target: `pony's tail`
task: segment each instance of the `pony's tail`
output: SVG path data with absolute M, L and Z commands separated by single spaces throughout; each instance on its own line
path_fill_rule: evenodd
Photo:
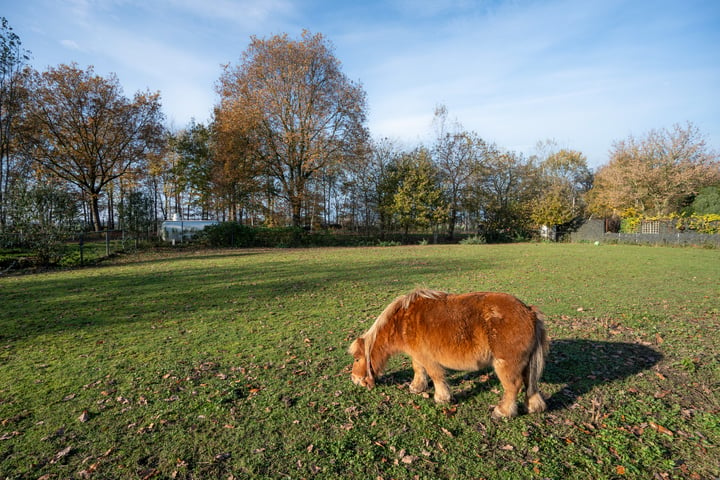
M 531 308 L 535 316 L 535 340 L 534 345 L 526 371 L 526 379 L 525 377 L 527 404 L 528 412 L 533 413 L 545 411 L 547 407 L 542 395 L 538 387 L 538 383 L 544 369 L 545 363 L 545 359 L 549 350 L 549 342 L 544 324 L 544 316 L 537 307 L 533 306 Z

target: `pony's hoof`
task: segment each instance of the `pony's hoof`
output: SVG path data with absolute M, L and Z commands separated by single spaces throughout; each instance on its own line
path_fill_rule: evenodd
M 423 385 L 417 386 L 410 384 L 409 389 L 410 392 L 414 394 L 419 394 L 424 392 L 427 388 L 427 384 Z
M 434 397 L 435 402 L 438 404 L 447 404 L 451 403 L 452 399 L 452 395 L 437 395 L 437 393 Z
M 502 411 L 499 406 L 495 406 L 492 411 L 491 416 L 492 418 L 497 420 L 502 419 L 506 419 L 511 418 L 517 416 L 517 411 L 505 412 Z
M 537 394 L 529 399 L 527 408 L 529 413 L 539 413 L 544 411 L 547 409 L 547 405 L 541 395 Z

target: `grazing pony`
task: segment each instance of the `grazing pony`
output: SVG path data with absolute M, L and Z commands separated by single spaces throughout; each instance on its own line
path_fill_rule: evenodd
M 391 356 L 397 353 L 405 353 L 411 357 L 414 377 L 410 385 L 410 392 L 421 393 L 427 389 L 429 375 L 435 386 L 434 400 L 439 403 L 450 402 L 451 394 L 445 379 L 445 369 L 473 371 L 492 365 L 504 389 L 502 400 L 494 409 L 493 418 L 517 416 L 517 395 L 525 384 L 527 412 L 543 412 L 547 407 L 538 388 L 538 380 L 542 373 L 549 346 L 542 315 L 536 307 L 529 307 L 510 294 L 481 292 L 455 295 L 426 289 L 418 289 L 407 295 L 399 297 L 385 308 L 367 332 L 352 343 L 348 352 L 354 357 L 351 378 L 355 384 L 372 388 Z

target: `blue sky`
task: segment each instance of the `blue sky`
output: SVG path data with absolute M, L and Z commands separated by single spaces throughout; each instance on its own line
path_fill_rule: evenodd
M 63 63 L 77 62 L 82 68 L 93 65 L 97 74 L 116 73 L 128 97 L 138 90 L 160 91 L 169 126 L 180 129 L 192 119 L 207 121 L 217 100 L 214 87 L 225 63 L 237 64 L 252 34 L 261 38 L 284 32 L 297 39 L 304 29 L 327 36 L 346 75 L 362 84 L 368 97 L 368 126 L 374 138 L 389 137 L 410 146 L 432 141 L 432 115 L 437 104 L 447 105 L 450 119 L 503 148 L 533 154 L 536 142 L 554 138 L 560 146 L 583 151 L 591 168 L 607 163 L 612 142 L 691 120 L 704 133 L 711 149 L 720 150 L 720 2 L 713 0 L 503 0 L 481 1 L 459 0 L 353 0 L 0 0 L 0 10 L 32 56 L 31 65 L 40 70 Z

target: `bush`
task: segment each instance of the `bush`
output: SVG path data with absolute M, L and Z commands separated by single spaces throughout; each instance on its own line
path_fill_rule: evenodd
M 246 226 L 236 222 L 224 222 L 207 226 L 195 237 L 199 243 L 211 247 L 251 248 L 255 247 L 276 248 L 285 248 L 318 245 L 322 246 L 323 242 L 321 236 L 308 234 L 300 227 L 254 227 Z
M 236 222 L 224 222 L 207 226 L 198 234 L 197 239 L 200 243 L 210 247 L 251 247 L 255 246 L 257 232 L 255 228 L 245 226 Z
M 377 246 L 384 247 L 390 247 L 401 246 L 402 244 L 403 243 L 396 241 L 380 240 L 377 242 Z
M 474 235 L 474 236 L 466 238 L 460 241 L 459 243 L 463 245 L 483 245 L 487 243 L 485 237 L 481 235 Z

